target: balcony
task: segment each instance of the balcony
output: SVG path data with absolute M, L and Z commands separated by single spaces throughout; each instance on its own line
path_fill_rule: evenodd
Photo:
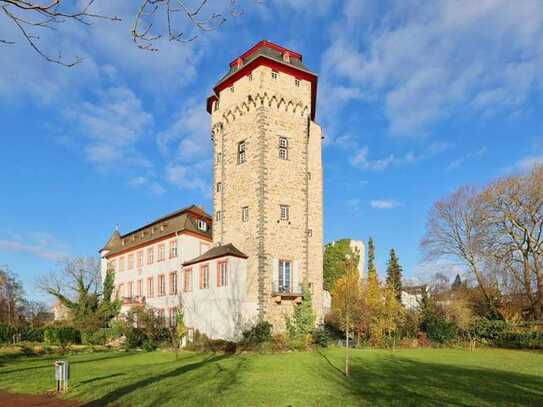
M 302 296 L 302 283 L 296 283 L 290 282 L 290 284 L 286 284 L 282 283 L 281 285 L 278 281 L 272 283 L 272 295 L 277 303 L 280 303 L 282 299 L 295 299 L 296 302 L 301 302 Z

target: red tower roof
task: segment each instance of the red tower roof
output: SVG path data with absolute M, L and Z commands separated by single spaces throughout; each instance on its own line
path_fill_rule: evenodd
M 214 94 L 207 99 L 207 111 L 211 113 L 212 103 L 217 100 L 220 92 L 234 83 L 241 78 L 250 74 L 258 66 L 267 66 L 275 70 L 289 74 L 299 79 L 308 80 L 311 84 L 311 119 L 315 118 L 317 84 L 317 75 L 304 66 L 302 62 L 303 56 L 299 53 L 288 49 L 268 41 L 264 40 L 259 42 L 254 46 L 243 54 L 235 59 L 230 64 L 230 70 L 213 88 Z M 289 56 L 288 60 L 283 59 L 285 54 Z

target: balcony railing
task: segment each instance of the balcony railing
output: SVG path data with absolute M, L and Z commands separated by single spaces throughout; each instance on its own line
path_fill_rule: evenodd
M 296 283 L 290 282 L 290 284 L 286 284 L 284 283 L 280 284 L 279 282 L 272 282 L 272 295 L 295 296 L 302 296 L 302 283 Z

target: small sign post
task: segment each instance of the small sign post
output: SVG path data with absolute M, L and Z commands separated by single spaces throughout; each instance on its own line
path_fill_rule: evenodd
M 57 392 L 63 391 L 64 393 L 68 388 L 68 384 L 70 376 L 70 367 L 68 361 L 54 361 L 55 373 L 55 378 L 56 382 Z

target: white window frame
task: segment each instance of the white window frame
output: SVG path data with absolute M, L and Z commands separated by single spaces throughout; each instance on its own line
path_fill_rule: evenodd
M 301 83 L 299 79 L 295 78 L 295 85 L 296 87 L 300 87 L 300 83 Z
M 202 231 L 207 231 L 207 223 L 206 221 L 202 219 L 198 219 L 198 229 Z
M 248 222 L 249 220 L 249 207 L 247 206 L 243 207 L 242 206 L 241 217 L 242 222 Z
M 293 278 L 292 261 L 290 260 L 279 260 L 278 269 L 278 288 L 280 292 L 292 292 L 292 276 Z
M 238 164 L 241 164 L 245 162 L 246 160 L 246 144 L 245 140 L 238 142 L 237 152 L 238 158 Z
M 271 78 L 275 80 L 278 79 L 278 75 L 279 75 L 278 71 L 272 70 L 271 74 Z
M 287 221 L 289 220 L 289 206 L 287 205 L 280 205 L 280 220 Z
M 279 152 L 279 158 L 284 160 L 288 160 L 288 140 L 286 137 L 280 136 L 279 139 L 279 149 L 278 154 Z

